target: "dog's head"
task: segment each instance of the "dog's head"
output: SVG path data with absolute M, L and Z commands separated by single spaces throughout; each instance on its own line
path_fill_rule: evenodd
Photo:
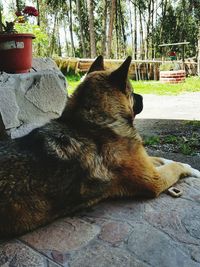
M 110 72 L 112 73 L 106 72 L 106 77 L 108 74 L 108 83 L 112 88 L 114 93 L 114 89 L 118 89 L 119 92 L 122 93 L 127 96 L 131 103 L 132 103 L 132 107 L 134 114 L 134 116 L 140 113 L 143 109 L 143 100 L 142 96 L 133 92 L 133 89 L 128 79 L 128 72 L 131 61 L 131 57 L 129 56 L 117 70 Z M 104 64 L 103 61 L 103 56 L 98 56 L 91 66 L 88 72 L 86 77 L 90 74 L 89 78 L 98 76 L 98 74 L 105 74 Z
M 75 92 L 70 101 L 69 107 L 70 107 L 80 115 L 84 113 L 88 120 L 92 119 L 94 121 L 95 120 L 103 121 L 109 117 L 115 119 L 122 121 L 123 119 L 127 121 L 132 124 L 134 117 L 142 111 L 143 105 L 142 96 L 134 93 L 131 84 L 128 79 L 128 72 L 131 61 L 130 55 L 120 66 L 120 67 L 113 71 L 105 70 L 104 67 L 103 56 L 98 56 L 91 66 L 86 76 L 82 82 L 78 87 Z

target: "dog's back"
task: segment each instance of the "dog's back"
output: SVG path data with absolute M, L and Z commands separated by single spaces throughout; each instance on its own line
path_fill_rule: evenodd
M 70 130 L 55 121 L 35 130 L 27 136 L 14 141 L 10 140 L 0 142 L 0 233 L 0 237 L 12 235 L 30 230 L 35 227 L 35 222 L 43 225 L 57 217 L 68 213 L 72 213 L 81 202 L 80 195 L 80 182 L 84 173 L 79 162 L 79 156 L 77 149 L 81 145 L 76 143 L 75 139 L 70 137 Z

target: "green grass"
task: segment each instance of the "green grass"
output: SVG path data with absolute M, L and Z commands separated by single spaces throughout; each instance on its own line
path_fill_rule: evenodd
M 151 137 L 144 138 L 144 145 L 148 145 L 146 146 L 150 145 L 150 146 L 159 144 L 160 142 L 160 138 L 157 136 L 149 136 Z
M 190 77 L 185 79 L 187 80 L 183 83 L 177 84 L 165 84 L 161 83 L 158 81 L 132 81 L 132 85 L 135 93 L 146 94 L 168 95 L 176 95 L 181 93 L 198 92 L 200 91 L 200 77 Z
M 190 77 L 185 79 L 187 80 L 183 83 L 177 84 L 165 84 L 161 83 L 158 81 L 131 81 L 135 93 L 146 94 L 167 95 L 176 95 L 182 93 L 196 92 L 200 92 L 200 77 Z M 79 75 L 69 75 L 68 74 L 67 79 L 69 85 L 68 87 L 68 91 L 69 95 L 72 94 L 80 82 L 81 76 Z
M 67 90 L 69 95 L 71 95 L 79 84 L 80 82 L 81 76 L 79 75 L 67 75 L 67 77 L 66 77 L 68 85 Z
M 200 128 L 200 121 L 194 121 L 196 120 L 192 121 L 189 121 L 184 124 L 189 125 L 190 125 L 194 127 Z
M 181 153 L 185 155 L 195 155 L 199 150 L 199 144 L 200 146 L 199 137 L 200 137 L 198 133 L 194 133 L 191 135 L 186 137 L 180 136 L 171 135 L 163 136 L 154 136 L 144 137 L 144 145 L 146 146 L 157 150 L 162 148 L 165 152 L 166 147 L 167 151 L 176 152 L 177 154 L 177 152 Z

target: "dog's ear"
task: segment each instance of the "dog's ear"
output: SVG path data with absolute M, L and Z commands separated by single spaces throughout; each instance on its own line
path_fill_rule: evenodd
M 121 90 L 124 92 L 125 92 L 127 82 L 129 66 L 130 66 L 132 58 L 130 57 L 132 56 L 128 56 L 126 59 L 119 68 L 114 71 L 110 74 L 110 81 Z
M 104 70 L 104 67 L 103 56 L 101 55 L 97 57 L 90 67 L 87 73 L 88 74 L 95 71 L 99 71 Z

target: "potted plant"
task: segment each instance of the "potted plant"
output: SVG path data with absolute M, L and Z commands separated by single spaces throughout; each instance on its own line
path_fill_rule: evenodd
M 35 17 L 39 15 L 37 10 L 33 7 L 29 6 L 26 6 L 21 10 L 18 9 L 15 13 L 16 17 L 13 21 L 9 22 L 7 20 L 4 24 L 2 21 L 2 9 L 0 6 L 0 60 L 1 58 L 0 65 L 0 71 L 4 71 L 10 73 L 24 73 L 29 71 L 32 65 L 32 39 L 36 38 L 33 34 L 23 33 L 18 33 L 15 29 L 15 23 L 23 23 L 27 20 L 29 16 L 35 16 Z

